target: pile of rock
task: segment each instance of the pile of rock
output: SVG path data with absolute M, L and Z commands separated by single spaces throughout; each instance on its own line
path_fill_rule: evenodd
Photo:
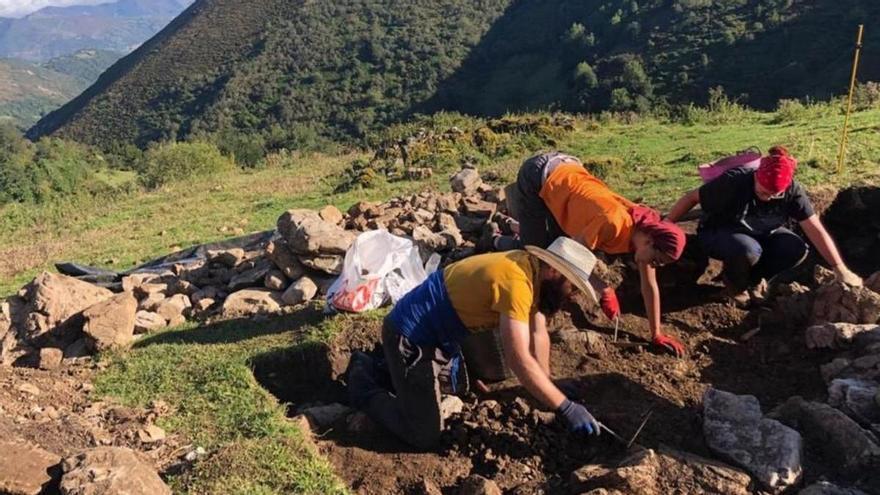
M 345 215 L 332 205 L 317 211 L 301 209 L 289 210 L 279 217 L 275 233 L 260 241 L 221 249 L 206 249 L 201 255 L 132 273 L 122 279 L 120 294 L 64 275 L 44 273 L 0 307 L 0 363 L 9 364 L 26 356 L 36 365 L 47 368 L 59 366 L 64 359 L 74 359 L 94 352 L 128 347 L 137 335 L 183 324 L 190 318 L 236 318 L 284 312 L 325 294 L 342 269 L 346 252 L 361 231 L 384 228 L 396 235 L 412 238 L 426 259 L 437 251 L 446 262 L 473 254 L 481 242 L 487 242 L 498 227 L 490 220 L 505 203 L 504 190 L 485 184 L 476 169 L 466 167 L 450 178 L 452 193 L 425 192 L 380 203 L 357 202 Z

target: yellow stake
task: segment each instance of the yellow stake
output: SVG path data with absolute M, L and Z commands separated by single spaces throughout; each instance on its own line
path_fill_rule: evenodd
M 849 90 L 846 114 L 841 141 L 837 167 L 837 173 L 841 173 L 845 153 L 847 138 L 848 126 L 852 105 L 853 94 L 855 85 L 862 41 L 863 37 L 864 25 L 859 24 L 856 46 Z

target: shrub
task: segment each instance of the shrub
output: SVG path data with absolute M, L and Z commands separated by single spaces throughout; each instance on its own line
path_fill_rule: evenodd
M 173 181 L 192 178 L 202 177 L 232 169 L 235 165 L 231 159 L 223 155 L 219 149 L 214 144 L 203 142 L 178 142 L 155 145 L 148 149 L 140 170 L 140 180 L 147 188 L 156 188 Z
M 867 82 L 863 83 L 860 83 L 855 87 L 853 95 L 853 108 L 858 111 L 880 107 L 880 82 Z

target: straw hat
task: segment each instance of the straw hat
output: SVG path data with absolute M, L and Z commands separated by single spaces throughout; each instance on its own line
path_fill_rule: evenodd
M 590 295 L 594 301 L 598 302 L 597 294 L 588 280 L 597 262 L 595 255 L 587 248 L 578 242 L 566 237 L 558 237 L 546 250 L 535 246 L 525 246 L 526 251 L 546 263 L 559 272 L 584 293 Z

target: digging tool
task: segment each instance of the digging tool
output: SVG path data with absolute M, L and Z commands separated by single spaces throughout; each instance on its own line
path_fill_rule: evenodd
M 654 406 L 652 406 L 645 414 L 639 426 L 633 436 L 628 440 L 625 439 L 601 422 L 598 422 L 600 428 L 613 436 L 617 440 L 624 445 L 626 449 L 630 448 L 643 430 L 651 416 L 654 410 Z
M 618 334 L 620 319 L 619 315 L 615 317 L 615 322 L 614 331 L 613 342 L 617 343 L 618 339 Z

